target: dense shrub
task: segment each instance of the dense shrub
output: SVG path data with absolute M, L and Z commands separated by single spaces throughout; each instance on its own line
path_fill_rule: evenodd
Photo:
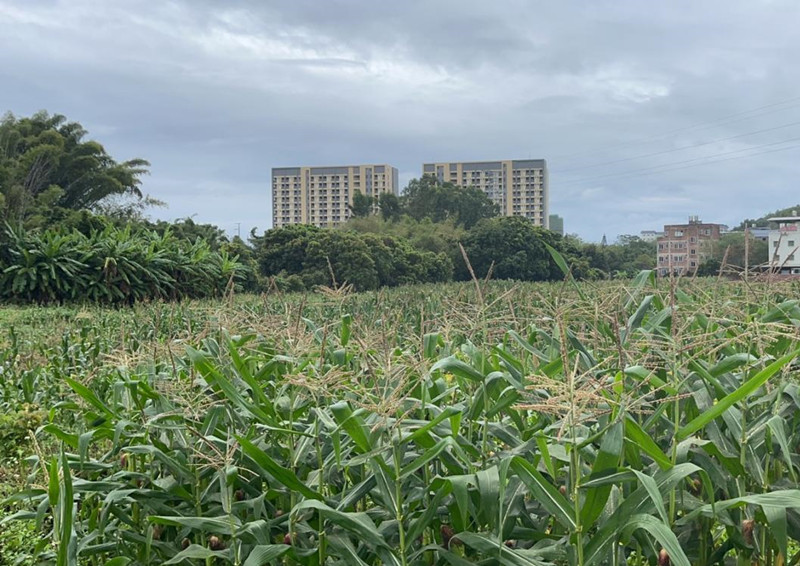
M 369 290 L 384 286 L 393 286 L 418 283 L 449 281 L 452 277 L 452 261 L 444 254 L 415 249 L 406 239 L 391 236 L 340 230 L 322 229 L 307 225 L 293 225 L 285 228 L 270 230 L 259 237 L 253 237 L 254 255 L 262 275 L 266 277 L 276 277 L 277 286 L 297 290 L 298 280 L 306 290 L 318 286 L 350 284 L 357 290 Z
M 572 259 L 568 243 L 561 236 L 535 225 L 527 219 L 520 217 L 500 217 L 480 221 L 463 239 L 463 246 L 477 277 L 484 278 L 491 271 L 492 277 L 499 279 L 514 279 L 526 281 L 542 281 L 562 279 L 564 275 L 554 261 L 547 249 L 547 244 Z M 464 261 L 458 261 L 457 279 L 465 280 L 471 277 Z M 582 277 L 586 274 L 580 273 L 576 276 Z
M 11 301 L 41 303 L 80 301 L 107 303 L 128 303 L 154 299 L 177 300 L 190 297 L 197 298 L 222 295 L 230 285 L 247 278 L 247 268 L 225 249 L 213 251 L 206 240 L 197 239 L 193 243 L 174 237 L 169 230 L 161 234 L 150 231 L 108 226 L 100 231 L 93 231 L 86 235 L 76 230 L 65 232 L 55 230 L 35 231 L 7 229 L 4 241 L 0 242 L 0 299 Z

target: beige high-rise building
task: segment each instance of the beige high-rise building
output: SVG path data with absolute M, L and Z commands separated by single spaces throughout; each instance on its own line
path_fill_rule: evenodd
M 460 186 L 473 186 L 482 190 L 499 206 L 503 215 L 510 216 L 521 216 L 531 219 L 535 224 L 545 228 L 549 226 L 549 200 L 548 175 L 546 161 L 542 159 L 533 160 L 513 160 L 478 162 L 449 162 L 427 163 L 423 165 L 423 175 L 433 175 L 441 182 L 451 182 Z
M 346 221 L 350 216 L 348 205 L 352 203 L 353 195 L 357 192 L 376 197 L 383 193 L 399 194 L 398 169 L 386 164 L 314 167 L 312 166 L 272 168 L 273 227 L 278 228 L 293 224 L 310 224 L 322 227 L 335 227 Z

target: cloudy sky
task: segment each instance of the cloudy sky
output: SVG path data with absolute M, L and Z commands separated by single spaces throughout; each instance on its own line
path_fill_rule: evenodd
M 230 233 L 271 227 L 270 168 L 278 166 L 389 162 L 400 169 L 402 183 L 420 175 L 422 161 L 546 158 L 550 169 L 551 212 L 563 215 L 567 230 L 589 240 L 652 229 L 697 213 L 705 220 L 730 224 L 799 202 L 800 158 L 800 3 L 795 0 L 576 1 L 354 0 L 219 1 L 201 0 L 0 0 L 0 110 L 26 116 L 42 108 L 80 122 L 119 160 L 142 156 L 153 163 L 144 191 L 170 204 L 153 215 L 168 219 L 194 216 L 196 221 L 215 223 Z

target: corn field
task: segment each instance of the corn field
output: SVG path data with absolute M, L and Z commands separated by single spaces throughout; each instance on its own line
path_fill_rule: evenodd
M 63 565 L 449 565 L 576 566 L 757 564 L 768 566 L 800 564 L 800 444 L 799 285 L 698 280 L 659 281 L 645 271 L 628 283 L 532 284 L 493 282 L 420 286 L 357 295 L 333 290 L 312 295 L 239 296 L 220 302 L 157 303 L 121 310 L 42 307 L 0 309 L 0 409 L 5 414 L 39 414 L 18 441 L 25 454 L 3 462 L 16 487 L 7 499 L 0 530 L 22 520 L 37 532 L 28 553 L 40 563 Z

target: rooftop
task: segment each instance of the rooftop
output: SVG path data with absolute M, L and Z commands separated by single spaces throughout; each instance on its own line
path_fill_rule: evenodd
M 788 216 L 786 217 L 776 217 L 768 218 L 767 220 L 771 222 L 800 222 L 800 216 Z

